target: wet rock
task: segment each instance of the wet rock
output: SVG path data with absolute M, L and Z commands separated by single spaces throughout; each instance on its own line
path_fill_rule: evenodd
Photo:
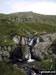
M 28 59 L 28 54 L 29 56 L 28 51 L 28 47 L 29 46 L 25 45 L 23 55 L 24 55 L 24 59 Z

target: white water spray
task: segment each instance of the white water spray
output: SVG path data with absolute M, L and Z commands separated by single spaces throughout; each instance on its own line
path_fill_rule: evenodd
M 28 62 L 34 62 L 35 60 L 31 58 L 31 56 L 30 47 L 28 49 L 28 56 L 29 54 L 28 58 L 29 56 Z M 32 46 L 33 42 L 33 41 L 35 38 L 33 38 L 33 39 L 32 38 L 28 44 L 29 46 Z M 37 38 L 36 43 L 39 43 L 39 38 Z

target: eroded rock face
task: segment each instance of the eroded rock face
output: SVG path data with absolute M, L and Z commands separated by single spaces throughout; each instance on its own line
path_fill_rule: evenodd
M 26 45 L 28 42 L 28 38 L 24 37 L 23 36 L 21 41 L 22 45 Z
M 24 59 L 28 59 L 28 45 L 24 45 L 24 48 L 23 53 Z
M 43 60 L 45 57 L 45 55 L 47 55 L 51 52 L 52 54 L 52 51 L 50 47 L 52 43 L 53 42 L 42 42 L 38 43 L 33 47 L 31 53 L 32 51 L 32 55 L 35 59 L 39 60 Z

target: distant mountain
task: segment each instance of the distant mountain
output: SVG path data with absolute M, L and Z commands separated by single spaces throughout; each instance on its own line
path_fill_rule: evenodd
M 5 15 L 6 14 L 0 14 L 0 18 L 6 18 L 15 22 L 31 22 L 44 23 L 54 25 L 56 25 L 56 15 L 44 15 L 35 13 L 31 11 L 29 12 L 18 12 Z

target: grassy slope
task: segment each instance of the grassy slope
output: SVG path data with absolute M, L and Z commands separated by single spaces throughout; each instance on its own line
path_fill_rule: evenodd
M 8 19 L 18 18 L 18 17 L 22 19 L 22 18 L 25 19 L 25 18 L 29 20 L 30 22 L 30 20 L 34 20 L 39 23 L 44 23 L 54 25 L 56 25 L 56 15 L 45 15 L 39 14 L 32 12 L 18 12 L 20 13 L 16 12 L 18 13 L 6 14 L 8 15 L 4 14 L 0 14 L 0 18 L 8 18 L 6 19 L 10 18 Z
M 17 18 L 19 17 L 23 18 L 21 17 L 26 18 L 29 20 L 32 20 L 30 19 L 35 20 L 37 21 L 35 22 L 41 23 L 45 23 L 49 24 L 56 25 L 56 15 L 45 15 L 39 14 L 32 12 L 22 12 L 18 13 L 15 13 L 9 14 L 10 19 L 11 18 L 13 18 L 17 17 Z M 32 18 L 29 18 L 30 17 Z
M 16 25 L 18 29 L 19 32 L 23 34 L 24 33 L 23 30 L 24 29 L 32 33 L 37 32 L 42 33 L 40 32 L 45 32 L 45 31 L 49 33 L 53 33 L 56 32 L 56 26 L 53 26 L 49 24 L 37 23 L 24 23 L 20 22 L 22 23 L 16 23 Z
M 7 20 L 7 16 L 5 15 L 4 14 L 0 15 L 0 18 L 4 17 L 3 18 L 6 18 L 6 19 L 0 19 L 0 45 L 11 45 L 11 44 L 14 44 L 14 42 L 12 41 L 12 37 L 17 34 L 17 35 L 20 35 L 20 36 L 30 36 L 27 33 L 23 32 L 23 29 L 25 29 L 26 31 L 29 31 L 30 33 L 34 34 L 35 32 L 38 32 L 38 33 L 45 32 L 45 31 L 49 33 L 53 33 L 56 32 L 56 25 L 55 24 L 56 24 L 56 16 L 44 16 L 43 15 L 42 16 L 38 14 L 38 17 L 37 17 L 37 14 L 34 14 L 35 17 L 33 17 L 39 19 L 40 20 L 40 23 L 23 23 L 23 22 L 19 23 L 18 22 L 11 22 L 11 21 Z M 20 69 L 19 70 L 17 70 L 16 69 L 12 67 L 12 65 L 7 65 L 6 63 L 3 62 L 0 62 L 0 73 L 2 75 L 4 74 L 4 75 L 22 75 L 22 73 L 24 74 Z M 50 63 L 47 62 L 47 63 L 45 62 L 43 62 L 39 64 L 43 65 L 46 69 L 49 69 L 49 66 L 51 66 L 49 65 Z M 17 13 L 16 15 L 18 15 Z M 21 14 L 21 16 L 23 15 Z M 14 17 L 14 15 L 12 15 Z M 30 14 L 33 15 L 33 14 Z M 50 23 L 48 24 L 48 23 Z M 6 69 L 5 68 L 6 67 Z M 26 15 L 27 16 L 27 15 Z M 38 64 L 38 63 L 37 63 Z M 45 64 L 44 63 L 45 63 Z M 52 64 L 52 63 L 51 63 Z M 44 64 L 44 65 L 43 65 Z
M 12 37 L 15 33 L 14 30 L 15 32 L 15 27 L 14 23 L 5 19 L 0 19 L 0 45 L 6 44 L 4 45 L 9 44 L 9 45 L 12 44 Z
M 1 62 L 0 60 L 0 75 L 26 75 L 23 71 L 18 68 L 12 66 L 12 64 L 8 64 L 4 62 Z
M 4 45 L 8 44 L 6 45 L 10 44 L 8 45 L 13 44 L 12 37 L 16 35 L 24 36 L 28 36 L 27 37 L 31 35 L 29 35 L 22 30 L 25 30 L 33 34 L 36 32 L 41 33 L 41 32 L 45 32 L 45 31 L 49 33 L 53 33 L 56 32 L 56 26 L 53 26 L 49 24 L 37 23 L 25 23 L 21 22 L 19 23 L 15 22 L 15 23 L 5 19 L 0 19 L 0 45 L 2 45 L 6 44 Z

